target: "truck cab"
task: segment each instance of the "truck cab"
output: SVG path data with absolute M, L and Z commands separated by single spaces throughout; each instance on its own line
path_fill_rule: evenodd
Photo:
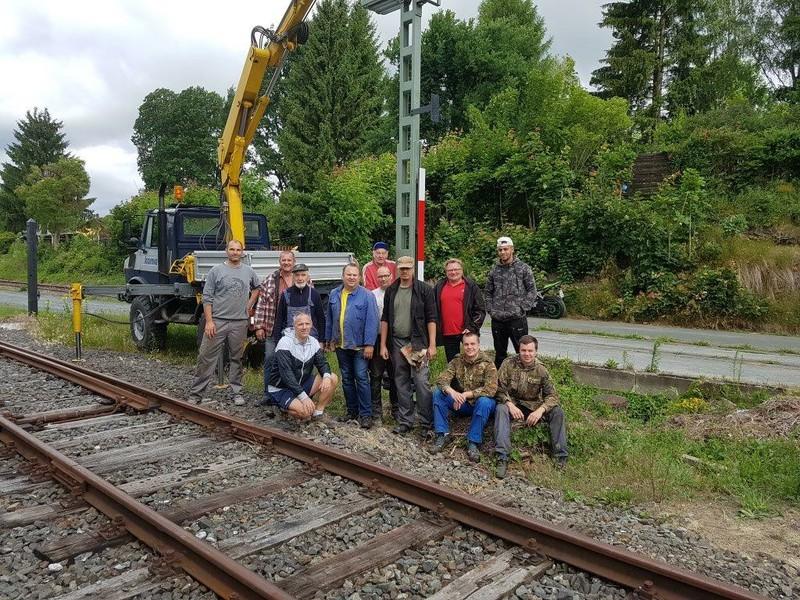
M 176 260 L 197 251 L 222 250 L 225 246 L 224 222 L 221 217 L 219 208 L 206 206 L 192 207 L 179 206 L 165 209 L 167 219 L 167 264 L 171 264 Z M 158 271 L 158 256 L 159 226 L 158 211 L 154 209 L 147 213 L 138 242 L 137 247 L 126 259 L 124 265 L 125 282 L 136 284 L 156 284 L 161 282 Z M 245 245 L 248 251 L 270 250 L 270 241 L 266 216 L 247 212 L 244 216 L 245 236 Z M 171 275 L 168 280 L 173 283 L 181 280 L 181 276 Z

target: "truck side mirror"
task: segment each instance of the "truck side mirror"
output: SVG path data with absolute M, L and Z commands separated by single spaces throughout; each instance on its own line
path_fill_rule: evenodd
M 136 237 L 130 237 L 127 242 L 127 247 L 131 250 L 135 250 L 139 248 L 140 244 L 140 240 Z

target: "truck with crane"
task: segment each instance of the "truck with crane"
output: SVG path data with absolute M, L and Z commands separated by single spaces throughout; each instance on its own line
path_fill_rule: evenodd
M 165 207 L 166 184 L 162 184 L 159 194 L 159 209 L 148 211 L 139 237 L 129 239 L 130 253 L 124 264 L 126 285 L 122 286 L 94 286 L 75 284 L 72 288 L 74 326 L 76 333 L 76 346 L 80 354 L 80 302 L 85 295 L 115 296 L 130 303 L 130 331 L 133 342 L 140 350 L 156 350 L 165 348 L 169 323 L 198 324 L 198 343 L 203 337 L 202 288 L 206 275 L 214 265 L 225 260 L 225 246 L 232 238 L 241 241 L 246 249 L 242 261 L 252 266 L 263 279 L 278 268 L 280 251 L 272 250 L 267 220 L 264 215 L 244 212 L 240 184 L 247 150 L 270 101 L 270 96 L 288 56 L 308 39 L 308 27 L 305 20 L 315 0 L 292 0 L 277 28 L 272 30 L 257 25 L 251 32 L 251 43 L 218 148 L 218 168 L 220 176 L 220 207 L 191 207 L 181 205 L 182 188 L 175 186 L 177 205 Z M 342 267 L 354 259 L 350 253 L 302 252 L 297 258 L 309 266 L 315 285 L 323 296 L 339 282 Z M 260 91 L 266 75 L 272 69 L 272 74 L 264 93 Z

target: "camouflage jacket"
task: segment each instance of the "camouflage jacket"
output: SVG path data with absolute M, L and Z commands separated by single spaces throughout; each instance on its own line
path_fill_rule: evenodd
M 471 392 L 472 397 L 468 399 L 469 404 L 474 404 L 475 400 L 481 396 L 494 397 L 497 390 L 497 370 L 492 360 L 483 352 L 479 353 L 473 361 L 469 362 L 460 354 L 453 359 L 439 376 L 436 383 L 442 391 L 451 386 L 461 392 Z
M 546 367 L 536 359 L 533 364 L 527 367 L 523 365 L 519 357 L 515 355 L 504 360 L 500 368 L 498 375 L 499 390 L 496 398 L 498 403 L 504 403 L 511 401 L 516 405 L 522 405 L 533 411 L 544 405 L 547 412 L 559 404 L 558 396 Z

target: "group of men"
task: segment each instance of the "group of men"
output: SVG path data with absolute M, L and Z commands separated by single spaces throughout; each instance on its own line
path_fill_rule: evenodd
M 199 402 L 213 375 L 217 354 L 227 340 L 230 357 L 229 383 L 235 405 L 245 404 L 241 392 L 241 359 L 251 314 L 256 337 L 265 344 L 263 405 L 272 405 L 300 420 L 322 417 L 339 381 L 326 359 L 326 352 L 336 352 L 347 411 L 339 420 L 356 422 L 366 430 L 383 417 L 382 388 L 389 387 L 390 416 L 397 422 L 392 432 L 403 435 L 417 427 L 424 437 L 434 432 L 433 453 L 441 452 L 452 440 L 448 424 L 451 414 L 470 416 L 467 453 L 471 461 L 479 461 L 484 429 L 493 416 L 497 477 L 504 477 L 511 448 L 511 420 L 523 421 L 527 427 L 543 422 L 549 424 L 552 453 L 558 467 L 567 464 L 567 445 L 564 415 L 547 369 L 537 359 L 538 341 L 528 334 L 527 314 L 536 303 L 537 291 L 531 267 L 515 256 L 513 242 L 508 236 L 497 239 L 497 262 L 488 274 L 485 295 L 474 281 L 464 275 L 463 261 L 453 257 L 445 263 L 446 276 L 433 287 L 415 278 L 413 258 L 404 256 L 389 261 L 387 243 L 374 243 L 371 260 L 361 270 L 356 263 L 343 267 L 341 284 L 331 291 L 326 305 L 312 283 L 308 267 L 288 251 L 280 254 L 279 268 L 261 282 L 251 267 L 242 263 L 242 244 L 234 240 L 227 247 L 228 261 L 211 269 L 203 293 L 205 329 L 189 399 Z M 496 356 L 491 360 L 480 348 L 480 331 L 488 311 Z M 443 345 L 448 364 L 431 387 L 428 367 L 439 347 Z M 510 340 L 517 354 L 506 356 Z

